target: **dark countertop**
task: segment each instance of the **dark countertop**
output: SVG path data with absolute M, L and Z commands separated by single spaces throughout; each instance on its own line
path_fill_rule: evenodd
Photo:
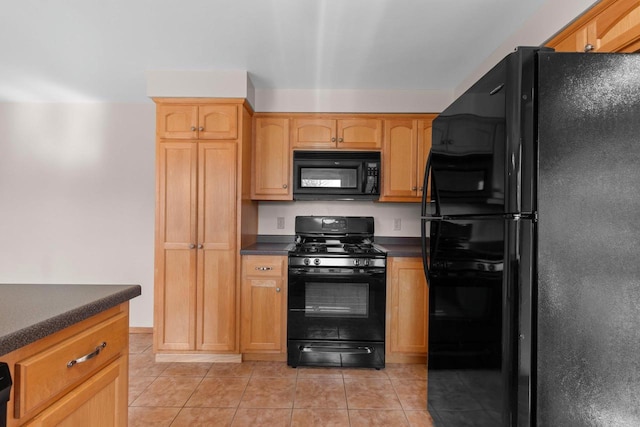
M 86 319 L 101 312 L 141 295 L 141 285 L 72 285 L 18 284 L 0 284 L 0 357 L 13 351 Z
M 256 243 L 244 248 L 240 251 L 240 255 L 279 255 L 286 256 L 294 241 L 294 236 L 280 235 L 260 235 Z M 421 257 L 421 249 L 420 238 L 410 237 L 385 237 L 383 236 L 374 238 L 376 244 L 386 250 L 388 257 Z

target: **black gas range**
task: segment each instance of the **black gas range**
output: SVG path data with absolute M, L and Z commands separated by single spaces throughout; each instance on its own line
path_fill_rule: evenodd
M 296 239 L 295 247 L 289 252 L 288 285 L 288 364 L 292 366 L 340 366 L 384 368 L 384 350 L 386 287 L 386 252 L 374 243 L 374 221 L 373 217 L 298 216 L 295 223 Z

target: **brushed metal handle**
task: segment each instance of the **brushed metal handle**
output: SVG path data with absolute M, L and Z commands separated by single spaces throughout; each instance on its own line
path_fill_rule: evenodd
M 196 131 L 198 129 L 194 126 L 191 126 L 190 130 L 192 131 Z
M 288 187 L 288 185 L 287 184 L 283 184 L 282 187 L 283 189 L 287 189 Z
M 263 267 L 255 267 L 255 270 L 260 271 L 268 271 L 273 270 L 273 267 L 267 267 L 261 266 Z
M 201 128 L 200 126 L 198 130 L 200 131 L 204 131 L 204 127 L 201 126 Z
M 75 359 L 72 360 L 67 363 L 67 367 L 70 368 L 76 365 L 77 364 L 85 362 L 99 355 L 101 351 L 101 350 L 105 348 L 107 344 L 106 342 L 102 342 L 99 346 L 96 347 L 94 351 L 79 358 Z
M 281 288 L 277 287 L 276 289 L 276 293 L 277 291 L 279 293 L 281 290 Z
M 586 44 L 584 48 L 584 52 L 589 52 L 594 50 L 595 48 L 595 46 L 593 44 L 589 43 L 587 44 Z

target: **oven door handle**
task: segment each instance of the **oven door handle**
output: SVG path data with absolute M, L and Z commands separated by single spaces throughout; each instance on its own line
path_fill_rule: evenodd
M 318 346 L 299 346 L 300 352 L 305 353 L 331 353 L 354 354 L 372 354 L 376 350 L 372 347 L 367 346 L 349 347 Z

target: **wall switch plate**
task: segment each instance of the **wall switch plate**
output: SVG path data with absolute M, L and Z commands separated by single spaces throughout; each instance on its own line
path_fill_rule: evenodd
M 393 221 L 393 230 L 396 231 L 400 231 L 401 229 L 401 219 L 399 218 L 395 218 Z
M 277 229 L 284 229 L 285 227 L 285 218 L 283 217 L 277 217 Z

